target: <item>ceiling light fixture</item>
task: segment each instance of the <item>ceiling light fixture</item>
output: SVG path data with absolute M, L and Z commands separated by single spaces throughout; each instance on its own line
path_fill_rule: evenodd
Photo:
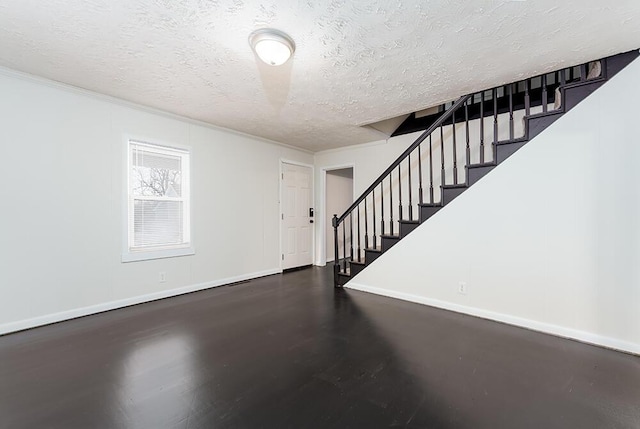
M 295 50 L 295 44 L 292 38 L 285 33 L 275 29 L 266 28 L 257 30 L 251 33 L 249 37 L 249 41 L 250 45 L 259 58 L 268 65 L 277 66 L 284 64 L 293 54 Z

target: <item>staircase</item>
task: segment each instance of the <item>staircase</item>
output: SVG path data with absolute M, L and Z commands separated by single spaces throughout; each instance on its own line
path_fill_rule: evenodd
M 474 184 L 575 106 L 640 55 L 637 50 L 625 53 L 464 96 L 453 102 L 442 106 L 443 113 L 428 120 L 429 125 L 416 141 L 403 152 L 340 217 L 334 214 L 334 285 L 340 288 L 366 267 Z

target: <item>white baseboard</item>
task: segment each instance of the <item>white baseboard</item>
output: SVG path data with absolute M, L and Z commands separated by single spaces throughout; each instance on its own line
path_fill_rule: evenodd
M 345 285 L 346 288 L 416 303 L 474 316 L 485 319 L 492 320 L 541 332 L 586 343 L 629 353 L 640 355 L 640 344 L 633 343 L 588 332 L 509 315 L 473 307 L 466 306 L 416 295 L 363 285 L 352 281 Z
M 232 283 L 249 280 L 269 275 L 282 273 L 282 269 L 273 269 L 222 279 L 158 292 L 124 299 L 70 310 L 36 317 L 34 318 L 2 324 L 0 326 L 0 335 L 6 334 L 45 325 L 85 316 L 134 305 L 180 295 L 225 285 Z

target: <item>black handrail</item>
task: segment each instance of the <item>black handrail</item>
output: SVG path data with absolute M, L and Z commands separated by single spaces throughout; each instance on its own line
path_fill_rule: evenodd
M 442 123 L 449 119 L 450 115 L 468 100 L 473 95 L 467 95 L 462 97 L 461 97 L 449 107 L 445 113 L 417 138 L 416 141 L 403 152 L 360 196 L 341 216 L 337 218 L 337 224 L 339 224 L 346 218 L 348 214 L 356 208 L 373 190 L 376 187 L 418 146 L 436 129 L 442 125 Z

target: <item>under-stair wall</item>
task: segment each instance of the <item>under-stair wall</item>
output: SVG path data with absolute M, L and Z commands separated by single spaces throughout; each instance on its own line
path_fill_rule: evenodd
M 636 60 L 464 193 L 441 210 L 395 246 L 379 257 L 345 286 L 474 315 L 635 353 L 640 353 L 640 142 L 637 127 L 637 102 L 640 98 L 640 61 Z M 466 287 L 466 294 L 458 292 L 461 281 Z

